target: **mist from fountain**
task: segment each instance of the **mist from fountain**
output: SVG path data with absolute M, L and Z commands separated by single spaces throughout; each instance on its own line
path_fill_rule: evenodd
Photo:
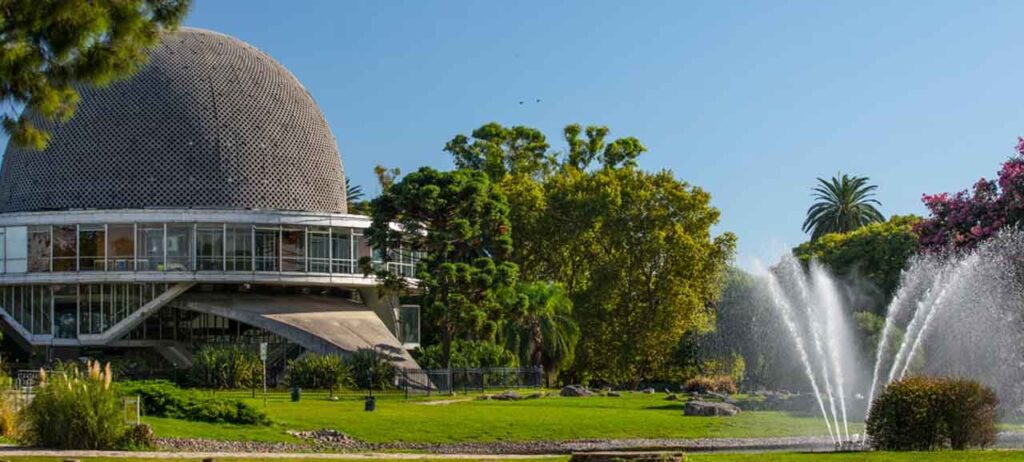
M 891 382 L 913 374 L 945 375 L 972 378 L 994 388 L 1004 405 L 1015 409 L 1024 402 L 1024 261 L 1024 232 L 1008 230 L 982 244 L 971 252 L 948 255 L 925 255 L 914 257 L 901 275 L 900 284 L 886 310 L 886 317 L 872 362 L 862 360 L 853 344 L 852 315 L 842 289 L 847 289 L 821 265 L 813 261 L 805 265 L 790 255 L 762 274 L 773 304 L 782 319 L 818 403 L 818 407 L 832 441 L 840 446 L 854 441 L 849 432 L 849 399 L 864 397 L 858 392 L 867 391 L 867 401 L 863 403 L 865 420 L 873 398 Z

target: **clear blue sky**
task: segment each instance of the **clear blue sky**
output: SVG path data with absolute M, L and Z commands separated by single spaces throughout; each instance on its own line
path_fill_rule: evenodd
M 187 24 L 220 31 L 240 38 L 268 52 L 298 76 L 319 103 L 339 142 L 346 173 L 372 193 L 376 190 L 371 168 L 378 163 L 410 171 L 421 165 L 451 166 L 442 146 L 451 137 L 491 121 L 540 127 L 561 150 L 560 128 L 571 122 L 608 125 L 616 136 L 636 136 L 650 149 L 640 163 L 647 169 L 671 169 L 676 176 L 708 190 L 723 216 L 716 232 L 731 231 L 739 236 L 738 264 L 749 268 L 752 259 L 773 260 L 780 251 L 805 239 L 800 228 L 815 178 L 841 171 L 870 177 L 877 185 L 885 214 L 923 213 L 921 193 L 963 189 L 982 176 L 992 176 L 1024 130 L 1024 32 L 1024 1 L 821 1 L 595 2 L 255 1 L 197 0 Z

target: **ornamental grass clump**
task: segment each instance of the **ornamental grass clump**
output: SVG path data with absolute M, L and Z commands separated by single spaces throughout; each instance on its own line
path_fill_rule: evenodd
M 711 392 L 729 394 L 737 394 L 738 388 L 733 378 L 727 375 L 719 375 L 717 376 L 698 376 L 690 379 L 685 382 L 684 387 L 685 391 L 689 393 L 706 393 Z
M 16 397 L 12 388 L 13 382 L 0 363 L 0 435 L 10 438 L 18 438 L 20 435 L 20 422 Z
M 76 367 L 69 367 L 59 373 L 47 374 L 44 370 L 40 370 L 40 382 L 34 397 L 24 411 L 25 426 L 24 443 L 35 446 L 62 449 L 109 449 L 118 447 L 128 429 L 123 413 L 122 401 L 111 385 L 112 378 L 109 363 L 103 369 L 97 361 L 88 364 L 87 372 L 83 373 Z
M 866 426 L 866 431 L 873 447 L 882 450 L 922 451 L 948 448 L 957 450 L 990 445 L 995 442 L 998 399 L 994 391 L 972 380 L 955 378 L 911 377 L 890 384 L 872 404 Z

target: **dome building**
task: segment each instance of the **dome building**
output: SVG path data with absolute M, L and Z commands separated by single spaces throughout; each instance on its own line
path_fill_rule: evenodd
M 393 297 L 378 297 L 376 280 L 359 272 L 358 259 L 375 255 L 363 234 L 370 218 L 348 213 L 343 165 L 333 134 L 311 95 L 289 71 L 260 50 L 229 36 L 204 30 L 184 28 L 166 35 L 137 75 L 102 88 L 82 87 L 76 116 L 64 123 L 35 120 L 53 136 L 45 151 L 7 146 L 0 171 L 0 312 L 6 332 L 27 350 L 48 359 L 126 356 L 159 367 L 189 367 L 193 353 L 205 345 L 268 345 L 268 366 L 281 369 L 286 360 L 308 351 L 345 354 L 365 347 L 387 352 L 402 366 L 415 367 L 406 350 L 419 342 L 419 307 L 399 305 Z M 415 260 L 404 256 L 389 269 L 411 275 Z

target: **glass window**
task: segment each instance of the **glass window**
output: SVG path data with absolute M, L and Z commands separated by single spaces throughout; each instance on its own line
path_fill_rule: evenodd
M 221 225 L 199 225 L 196 232 L 197 252 L 197 265 L 199 270 L 216 271 L 222 271 L 224 267 L 224 227 Z
M 6 230 L 5 242 L 6 266 L 6 271 L 10 273 L 18 273 L 25 272 L 27 268 L 27 227 L 8 227 Z
M 77 271 L 77 226 L 73 225 L 63 225 L 61 226 L 53 226 L 53 267 L 54 271 Z
M 380 253 L 371 248 L 369 244 L 369 240 L 362 234 L 362 230 L 353 230 L 353 234 L 352 238 L 354 243 L 354 248 L 356 249 L 356 253 L 353 258 L 357 265 L 360 260 L 365 257 L 371 257 L 374 269 L 380 269 L 382 261 Z
M 330 236 L 328 228 L 311 228 L 309 230 L 309 271 L 316 273 L 330 273 Z
M 257 228 L 255 231 L 255 271 L 278 271 L 279 255 L 279 229 L 265 229 Z
M 79 269 L 83 271 L 102 271 L 106 260 L 105 255 L 105 229 L 104 225 L 79 225 Z
M 298 272 L 305 271 L 305 229 L 286 228 L 282 230 L 281 249 L 281 259 L 282 271 Z
M 226 265 L 228 271 L 252 271 L 252 226 L 228 226 L 226 236 L 226 248 L 227 258 Z
M 46 272 L 50 271 L 51 259 L 51 241 L 50 226 L 34 226 L 29 228 L 28 241 L 28 271 L 33 272 Z
M 73 285 L 59 285 L 53 287 L 54 334 L 56 338 L 77 338 L 77 318 L 78 314 L 77 295 L 77 286 Z
M 172 271 L 190 271 L 192 268 L 192 251 L 191 253 L 192 241 L 193 225 L 190 224 L 186 225 L 176 224 L 167 226 L 166 237 L 166 254 L 167 256 L 166 269 Z
M 164 224 L 139 224 L 137 227 L 138 235 L 136 240 L 138 247 L 138 256 L 137 269 L 143 271 L 164 271 Z
M 112 224 L 107 226 L 107 269 L 114 271 L 130 271 L 134 269 L 135 250 L 134 241 L 134 225 Z
M 31 291 L 30 295 L 32 326 L 32 332 L 35 334 L 49 334 L 52 332 L 51 311 L 52 307 L 51 302 L 51 290 L 50 286 L 38 285 L 40 286 L 27 286 Z
M 81 317 L 81 325 L 80 329 L 82 333 L 91 334 L 97 334 L 102 333 L 105 328 L 104 321 L 101 292 L 102 285 L 97 284 L 79 285 L 79 302 Z
M 404 344 L 420 344 L 420 307 L 415 305 L 404 305 L 399 307 L 399 339 Z
M 352 274 L 356 273 L 353 257 L 353 250 L 351 238 L 351 230 L 347 228 L 332 228 L 332 273 Z

